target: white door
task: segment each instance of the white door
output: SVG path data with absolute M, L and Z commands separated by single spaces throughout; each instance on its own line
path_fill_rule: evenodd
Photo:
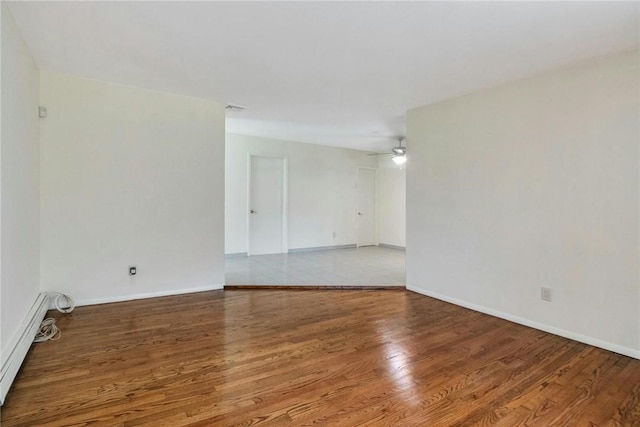
M 280 253 L 284 252 L 283 238 L 284 234 L 284 159 L 258 156 L 250 156 L 249 181 L 249 221 L 248 228 L 249 240 L 248 255 L 254 255 Z
M 358 246 L 367 246 L 376 245 L 375 220 L 375 170 L 367 168 L 358 168 L 358 210 L 357 214 L 358 232 Z

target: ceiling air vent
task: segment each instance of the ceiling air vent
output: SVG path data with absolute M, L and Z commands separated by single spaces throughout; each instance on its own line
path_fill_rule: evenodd
M 228 104 L 225 106 L 225 110 L 227 111 L 234 112 L 241 112 L 245 110 L 246 108 L 247 107 L 232 104 Z

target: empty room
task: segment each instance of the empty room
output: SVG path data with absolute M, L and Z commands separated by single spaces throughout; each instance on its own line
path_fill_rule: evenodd
M 0 91 L 0 424 L 4 426 L 640 426 L 640 2 L 241 2 L 24 2 L 2 1 Z

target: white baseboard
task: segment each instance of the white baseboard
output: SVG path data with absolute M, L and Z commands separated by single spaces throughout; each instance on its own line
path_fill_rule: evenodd
M 133 294 L 129 295 L 113 296 L 97 298 L 81 299 L 75 301 L 75 306 L 82 306 L 102 304 L 150 298 L 176 295 L 209 291 L 214 290 L 222 290 L 225 286 L 222 284 L 215 284 L 215 285 L 185 289 L 171 290 L 155 292 Z
M 341 249 L 353 249 L 358 247 L 355 243 L 353 244 L 336 245 L 328 246 L 309 247 L 301 248 L 297 248 L 289 249 L 287 253 L 295 253 L 310 252 L 321 251 Z
M 34 338 L 38 331 L 42 321 L 46 314 L 48 307 L 48 296 L 44 293 L 40 293 L 26 316 L 20 326 L 15 342 L 10 343 L 8 346 L 9 355 L 2 365 L 0 373 L 0 405 L 4 403 L 7 394 L 17 374 L 32 343 Z
M 475 304 L 429 291 L 416 287 L 407 285 L 406 289 L 417 293 L 483 313 L 546 332 L 560 336 L 587 344 L 634 358 L 640 359 L 640 350 L 630 348 L 606 341 L 584 335 L 574 332 L 538 322 L 486 307 Z
M 393 249 L 404 251 L 406 251 L 406 247 L 397 245 L 383 243 L 379 243 L 378 245 L 379 247 L 383 247 Z

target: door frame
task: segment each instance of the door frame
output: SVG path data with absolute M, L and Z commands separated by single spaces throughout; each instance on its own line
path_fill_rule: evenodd
M 356 247 L 361 247 L 360 243 L 359 226 L 359 214 L 358 216 L 359 207 L 360 175 L 359 171 L 362 169 L 373 170 L 374 174 L 374 189 L 373 193 L 374 201 L 374 246 L 379 246 L 378 237 L 378 196 L 377 192 L 378 186 L 378 168 L 374 167 L 366 166 L 358 166 L 356 170 L 357 191 L 356 206 L 355 224 L 356 230 Z
M 282 214 L 281 237 L 281 253 L 288 253 L 288 158 L 279 156 L 258 154 L 256 153 L 247 153 L 247 191 L 246 212 L 247 252 L 247 256 L 251 256 L 251 225 L 250 227 L 251 216 L 250 212 L 252 191 L 251 185 L 252 171 L 252 157 L 259 157 L 277 159 L 282 160 Z

